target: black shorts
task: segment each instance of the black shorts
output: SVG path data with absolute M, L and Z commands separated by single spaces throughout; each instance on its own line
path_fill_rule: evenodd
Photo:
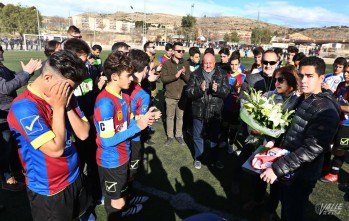
M 102 191 L 104 196 L 113 199 L 119 199 L 127 195 L 127 187 L 128 175 L 129 169 L 128 171 L 129 162 L 126 162 L 126 163 L 118 167 L 114 168 L 106 168 L 99 166 L 98 167 L 99 174 Z
M 62 221 L 75 219 L 84 213 L 88 207 L 92 204 L 92 198 L 88 191 L 85 185 L 85 178 L 82 174 L 75 180 L 75 182 L 67 187 L 62 191 L 56 194 L 49 196 L 39 194 L 27 189 L 27 193 L 31 209 L 33 220 L 62 220 Z

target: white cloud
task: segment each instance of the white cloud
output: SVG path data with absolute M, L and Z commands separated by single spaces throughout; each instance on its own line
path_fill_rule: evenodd
M 342 14 L 336 13 L 324 8 L 318 6 L 308 7 L 303 7 L 291 5 L 287 2 L 276 2 L 272 1 L 270 2 L 266 2 L 259 7 L 260 15 L 260 19 L 264 21 L 276 23 L 293 27 L 312 27 L 316 26 L 347 25 L 349 24 L 349 16 Z M 258 14 L 258 7 L 250 5 L 251 6 L 246 6 L 252 9 L 251 12 Z

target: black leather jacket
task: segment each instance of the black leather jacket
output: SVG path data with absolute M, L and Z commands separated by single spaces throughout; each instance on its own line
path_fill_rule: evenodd
M 204 120 L 208 120 L 214 117 L 220 119 L 224 103 L 224 98 L 228 95 L 230 91 L 230 87 L 228 81 L 226 77 L 226 73 L 218 67 L 216 67 L 212 77 L 212 82 L 215 81 L 218 85 L 216 92 L 212 91 L 212 83 L 206 91 L 202 91 L 200 87 L 201 83 L 204 81 L 204 77 L 202 71 L 204 69 L 200 68 L 190 74 L 190 78 L 187 86 L 186 91 L 188 98 L 192 100 L 192 111 L 193 117 L 199 119 Z
M 311 95 L 306 100 L 302 96 L 303 101 L 299 104 L 290 126 L 286 132 L 282 141 L 280 147 L 289 150 L 291 153 L 273 163 L 272 167 L 275 174 L 279 177 L 283 176 L 291 172 L 295 172 L 298 178 L 306 180 L 315 181 L 320 177 L 323 163 L 323 154 L 329 150 L 330 150 L 330 145 L 336 133 L 338 126 L 340 110 L 340 107 L 332 93 L 326 92 Z

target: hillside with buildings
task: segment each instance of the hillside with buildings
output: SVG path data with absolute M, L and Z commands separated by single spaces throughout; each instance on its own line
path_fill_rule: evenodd
M 181 25 L 182 16 L 159 13 L 150 13 L 145 15 L 141 12 L 128 13 L 120 12 L 112 14 L 85 13 L 67 18 L 51 17 L 44 17 L 43 24 L 43 31 L 50 32 L 54 31 L 59 32 L 64 36 L 66 28 L 70 25 L 73 24 L 80 28 L 87 41 L 95 42 L 108 43 L 114 41 L 140 42 L 142 37 L 143 29 L 143 21 L 146 20 L 147 36 L 149 40 L 157 40 L 171 41 L 174 36 L 181 37 L 183 32 Z M 238 33 L 240 39 L 240 43 L 250 43 L 250 38 L 252 29 L 257 28 L 268 28 L 274 36 L 273 40 L 276 42 L 324 43 L 333 42 L 349 42 L 349 27 L 310 28 L 312 29 L 294 29 L 251 19 L 234 16 L 230 16 L 216 17 L 197 17 L 195 36 L 203 36 L 207 39 L 212 40 L 223 40 L 224 34 L 234 31 Z

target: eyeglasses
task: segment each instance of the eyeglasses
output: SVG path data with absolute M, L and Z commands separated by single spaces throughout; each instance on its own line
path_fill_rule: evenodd
M 153 46 L 152 47 L 148 47 L 146 48 L 151 48 L 155 49 L 157 47 Z
M 262 60 L 262 64 L 266 65 L 271 64 L 269 65 L 274 65 L 278 62 L 276 61 L 270 61 Z
M 285 78 L 281 77 L 277 78 L 275 78 L 276 81 L 281 84 L 285 81 Z
M 175 52 L 180 53 L 185 53 L 185 50 L 175 50 Z

